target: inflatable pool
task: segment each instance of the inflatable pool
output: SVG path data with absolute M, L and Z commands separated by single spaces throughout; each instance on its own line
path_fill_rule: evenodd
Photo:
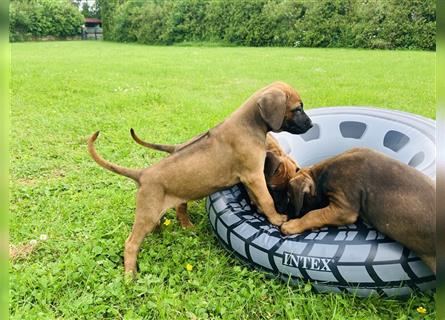
M 316 292 L 348 292 L 364 297 L 375 294 L 391 297 L 408 295 L 414 291 L 426 291 L 435 288 L 435 276 L 413 252 L 388 238 L 360 220 L 355 224 L 339 227 L 330 227 L 291 236 L 284 236 L 250 205 L 250 201 L 242 185 L 236 185 L 231 188 L 217 192 L 207 198 L 206 207 L 211 225 L 221 243 L 243 261 L 254 267 L 278 275 L 286 281 L 293 283 L 303 280 L 310 280 Z M 284 150 L 302 166 L 307 166 L 354 147 L 369 147 L 380 151 L 421 171 L 435 180 L 435 121 L 423 117 L 403 112 L 367 107 L 327 107 L 307 111 L 314 124 L 313 128 L 303 135 L 295 135 L 285 132 L 274 134 Z

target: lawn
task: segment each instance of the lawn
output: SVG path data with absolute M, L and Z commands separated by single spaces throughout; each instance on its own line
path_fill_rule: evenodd
M 219 123 L 241 104 L 251 93 L 275 80 L 287 81 L 299 91 L 307 108 L 338 105 L 370 105 L 407 111 L 435 118 L 435 53 L 429 52 L 351 50 L 345 49 L 178 47 L 157 47 L 92 41 L 78 42 L 18 43 L 12 45 L 11 98 L 10 242 L 17 246 L 38 240 L 34 250 L 13 261 L 10 267 L 10 319 L 347 319 L 435 319 L 434 297 L 419 294 L 402 301 L 376 298 L 361 299 L 341 294 L 316 294 L 308 290 L 309 286 L 293 287 L 243 266 L 220 246 L 211 231 L 202 200 L 189 204 L 189 211 L 196 226 L 194 230 L 182 230 L 172 209 L 165 216 L 173 221 L 145 239 L 139 257 L 140 274 L 134 283 L 123 278 L 123 245 L 133 223 L 135 186 L 132 181 L 104 170 L 91 160 L 86 150 L 86 139 L 93 131 L 102 130 L 96 146 L 105 159 L 129 167 L 143 167 L 158 161 L 166 155 L 135 145 L 128 132 L 132 126 L 143 139 L 164 143 L 181 142 Z M 421 316 L 415 309 L 424 306 L 428 312 Z M 48 235 L 47 241 L 39 240 L 40 235 Z M 188 263 L 194 267 L 191 271 L 185 270 Z

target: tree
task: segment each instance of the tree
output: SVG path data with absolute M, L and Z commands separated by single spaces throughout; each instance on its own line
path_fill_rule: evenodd
M 90 8 L 88 4 L 88 2 L 84 2 L 82 5 L 81 12 L 84 17 L 91 17 Z

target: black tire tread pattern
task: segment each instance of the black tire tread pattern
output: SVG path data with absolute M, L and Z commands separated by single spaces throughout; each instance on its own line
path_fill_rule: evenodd
M 374 294 L 390 297 L 399 296 L 406 296 L 418 290 L 423 291 L 434 289 L 436 284 L 434 275 L 415 254 L 377 231 L 362 221 L 350 225 L 337 228 L 326 228 L 291 236 L 283 236 L 277 228 L 273 226 L 252 206 L 243 185 L 239 184 L 228 189 L 217 192 L 207 198 L 206 207 L 211 225 L 216 235 L 225 248 L 234 253 L 241 260 L 253 267 L 281 277 L 286 281 L 293 283 L 303 280 L 310 280 L 316 292 L 345 292 L 364 297 Z

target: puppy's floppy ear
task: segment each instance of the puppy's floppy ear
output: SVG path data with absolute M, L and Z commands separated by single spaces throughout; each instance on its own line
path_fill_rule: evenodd
M 263 119 L 273 131 L 279 130 L 283 123 L 286 110 L 286 96 L 284 92 L 278 89 L 269 89 L 262 94 L 257 103 L 259 108 L 260 114 Z
M 268 151 L 266 154 L 266 156 L 264 168 L 264 173 L 266 178 L 273 176 L 273 175 L 279 167 L 281 163 L 281 162 L 278 156 L 277 156 L 272 152 Z
M 305 194 L 309 194 L 314 197 L 315 193 L 315 184 L 312 178 L 309 174 L 305 174 L 300 172 L 289 182 L 290 186 L 289 190 L 290 192 L 289 196 L 294 210 L 293 214 L 296 216 L 299 216 L 304 203 L 304 198 Z

